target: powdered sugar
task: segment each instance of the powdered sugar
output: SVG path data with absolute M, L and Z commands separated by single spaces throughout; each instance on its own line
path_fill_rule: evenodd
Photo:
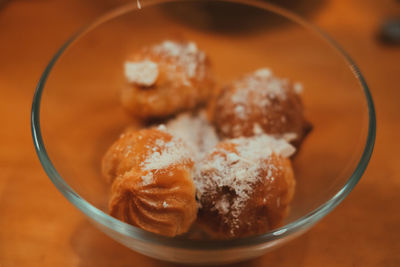
M 158 125 L 157 129 L 161 131 L 166 131 L 167 128 L 166 127 L 164 124 L 159 124 L 161 125 Z
M 253 134 L 255 135 L 259 135 L 264 134 L 264 131 L 260 125 L 261 124 L 255 123 L 253 125 Z
M 141 177 L 142 179 L 142 183 L 143 185 L 147 185 L 151 184 L 153 180 L 153 176 L 152 172 L 148 172 L 147 174 Z
M 185 71 L 186 75 L 190 78 L 197 76 L 201 79 L 204 74 L 203 68 L 199 68 L 200 66 L 204 66 L 205 56 L 204 52 L 198 50 L 197 45 L 193 42 L 176 42 L 169 40 L 167 40 L 157 45 L 153 46 L 152 51 L 161 57 L 173 58 L 175 63 L 181 68 Z
M 141 164 L 144 170 L 158 170 L 166 168 L 173 164 L 180 163 L 188 159 L 190 159 L 190 155 L 187 149 L 182 143 L 175 140 L 170 140 L 172 141 L 167 142 L 160 146 L 160 152 L 157 151 L 150 154 Z
M 190 147 L 194 154 L 195 162 L 202 158 L 204 154 L 210 151 L 219 141 L 216 133 L 214 129 L 207 120 L 205 112 L 200 113 L 195 115 L 189 113 L 185 113 L 180 115 L 167 123 L 167 131 L 173 135 L 180 138 Z
M 275 138 L 269 135 L 261 135 L 249 138 L 242 137 L 240 138 L 232 139 L 231 142 L 237 145 L 236 148 L 239 152 L 239 155 L 247 159 L 255 158 L 259 158 L 264 156 L 268 156 L 272 153 L 278 154 L 284 157 L 289 157 L 294 154 L 295 148 L 284 140 Z
M 176 57 L 180 55 L 179 54 L 181 50 L 181 46 L 178 44 L 174 42 L 167 40 L 158 45 L 154 46 L 153 51 L 155 51 L 157 53 L 166 53 L 170 56 Z
M 234 94 L 232 96 L 232 102 L 235 104 L 245 104 L 251 103 L 255 101 L 260 107 L 264 107 L 270 104 L 270 99 L 278 98 L 284 100 L 287 96 L 286 88 L 288 87 L 288 81 L 285 79 L 281 79 L 277 77 L 273 76 L 271 70 L 265 68 L 259 69 L 252 73 L 247 75 L 241 79 L 234 82 L 233 85 L 236 89 Z M 253 97 L 251 101 L 249 101 L 249 97 Z
M 246 114 L 245 109 L 243 105 L 239 104 L 238 106 L 237 104 L 234 110 L 235 113 L 238 117 L 239 118 L 243 119 L 246 118 Z
M 222 199 L 215 204 L 215 208 L 219 211 L 219 213 L 223 214 L 227 214 L 229 211 L 230 205 L 229 201 L 225 195 L 221 198 Z
M 128 61 L 124 63 L 124 68 L 125 76 L 128 82 L 134 83 L 140 86 L 152 86 L 156 81 L 158 77 L 159 73 L 157 64 L 149 60 L 143 60 L 145 61 L 133 62 Z
M 298 137 L 298 135 L 297 134 L 292 132 L 287 132 L 289 133 L 285 133 L 280 136 L 280 138 L 282 138 L 288 142 L 291 142 L 297 139 Z
M 303 92 L 303 87 L 301 83 L 297 82 L 295 84 L 294 82 L 293 88 L 295 93 L 300 94 Z
M 172 165 L 177 164 L 182 164 L 191 160 L 190 150 L 188 148 L 181 139 L 174 137 L 169 141 L 165 141 L 161 139 L 157 139 L 153 147 L 148 150 L 149 152 L 146 157 L 141 163 L 141 170 L 147 171 L 146 175 L 142 176 L 143 184 L 146 185 L 153 183 L 153 174 L 160 170 L 167 168 Z
M 229 140 L 225 142 L 233 144 L 235 149 L 234 151 L 227 151 L 220 146 L 215 149 L 205 158 L 197 164 L 194 179 L 198 194 L 199 200 L 204 195 L 216 194 L 225 187 L 230 188 L 235 194 L 231 204 L 227 203 L 223 196 L 218 202 L 213 204 L 220 214 L 226 214 L 228 209 L 232 218 L 238 218 L 243 208 L 253 189 L 254 185 L 260 178 L 260 171 L 267 170 L 267 178 L 272 179 L 272 170 L 275 166 L 264 163 L 273 153 L 285 157 L 289 157 L 295 152 L 295 148 L 285 141 L 264 134 L 248 138 L 243 137 Z M 235 219 L 229 223 L 235 225 Z
M 271 70 L 267 68 L 263 68 L 256 70 L 254 73 L 254 74 L 256 77 L 267 78 L 271 76 L 272 74 Z

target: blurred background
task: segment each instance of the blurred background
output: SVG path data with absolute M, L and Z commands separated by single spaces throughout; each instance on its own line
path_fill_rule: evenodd
M 30 108 L 35 87 L 45 67 L 58 48 L 78 29 L 105 12 L 127 2 L 122 0 L 0 0 L 0 191 L 0 266 L 175 266 L 168 263 L 157 261 L 133 252 L 112 240 L 96 229 L 58 192 L 44 173 L 35 154 L 30 131 Z M 321 0 L 282 1 L 276 0 L 271 1 L 296 13 L 317 25 L 333 37 L 346 50 L 359 66 L 372 92 L 376 107 L 378 125 L 376 147 L 368 169 L 357 187 L 342 204 L 306 234 L 281 248 L 253 261 L 234 265 L 242 266 L 400 266 L 400 148 L 398 139 L 400 128 L 400 110 L 398 102 L 400 95 L 400 2 L 393 0 L 353 0 L 349 1 Z M 164 10 L 171 18 L 187 23 L 199 29 L 207 28 L 208 23 L 217 24 L 221 32 L 231 35 L 230 28 L 223 24 L 219 25 L 218 14 L 222 14 L 217 6 L 200 5 L 194 10 Z M 237 16 L 247 16 L 249 20 L 260 20 L 260 27 L 285 27 L 280 21 L 273 21 L 264 26 L 265 20 L 251 10 L 226 10 L 223 15 L 233 19 Z M 245 34 L 251 31 L 244 26 L 240 29 L 235 29 Z

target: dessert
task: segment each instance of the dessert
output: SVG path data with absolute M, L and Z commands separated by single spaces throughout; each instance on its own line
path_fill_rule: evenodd
M 186 237 L 225 239 L 240 238 L 264 233 L 281 225 L 289 210 L 296 184 L 290 158 L 299 148 L 301 143 L 311 128 L 311 124 L 305 119 L 301 95 L 302 85 L 273 75 L 269 69 L 259 69 L 227 84 L 217 92 L 213 92 L 215 86 L 209 62 L 204 52 L 199 50 L 195 43 L 187 41 L 166 41 L 147 47 L 129 57 L 125 63 L 125 76 L 128 83 L 122 91 L 122 105 L 137 119 L 155 119 L 164 123 L 157 127 L 145 125 L 139 130 L 131 128 L 125 131 L 106 153 L 102 162 L 102 173 L 111 185 L 109 208 L 111 215 L 125 222 L 157 234 L 172 237 L 187 233 Z M 208 104 L 207 110 L 201 110 L 202 104 Z
M 187 145 L 191 147 L 191 149 L 194 153 L 193 156 L 196 162 L 202 159 L 205 154 L 214 148 L 219 141 L 218 137 L 214 128 L 209 122 L 206 116 L 205 110 L 200 112 L 190 113 L 184 113 L 179 115 L 175 118 L 169 121 L 166 125 L 167 131 L 173 135 L 178 137 L 185 141 Z
M 198 220 L 203 229 L 215 238 L 236 238 L 263 233 L 280 225 L 288 210 L 288 206 L 294 194 L 295 179 L 289 158 L 295 151 L 294 147 L 283 140 L 278 140 L 265 134 L 253 137 L 232 139 L 224 141 L 218 144 L 215 149 L 206 156 L 196 167 L 194 178 L 197 190 L 197 195 L 200 205 Z
M 243 136 L 251 136 L 265 133 L 277 136 L 285 139 L 298 147 L 305 136 L 310 129 L 310 125 L 304 117 L 303 106 L 300 94 L 302 90 L 301 84 L 297 83 L 292 83 L 285 79 L 279 78 L 273 75 L 269 69 L 260 69 L 252 73 L 244 76 L 223 87 L 210 107 L 210 113 L 214 124 L 219 134 L 222 138 L 235 138 Z
M 214 79 L 211 70 L 210 64 L 205 53 L 197 48 L 195 42 L 166 40 L 166 41 L 150 46 L 144 48 L 140 51 L 130 56 L 126 61 L 124 66 L 125 76 L 128 83 L 122 90 L 121 99 L 123 107 L 131 113 L 136 118 L 146 119 L 153 118 L 163 118 L 174 114 L 180 111 L 192 109 L 206 102 L 213 90 L 214 86 Z
M 197 216 L 197 205 L 195 199 L 195 188 L 192 177 L 193 162 L 190 150 L 181 139 L 174 137 L 165 131 L 163 127 L 127 132 L 115 142 L 106 154 L 103 160 L 103 173 L 112 182 L 111 195 L 109 203 L 110 214 L 123 221 L 151 232 L 167 236 L 175 236 L 187 232 Z

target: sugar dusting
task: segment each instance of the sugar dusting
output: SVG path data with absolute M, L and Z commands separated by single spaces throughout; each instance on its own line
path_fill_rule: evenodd
M 282 139 L 286 141 L 287 142 L 291 142 L 297 139 L 298 137 L 298 135 L 296 133 L 292 132 L 285 132 L 287 133 L 279 134 L 268 134 L 269 135 L 277 139 Z M 253 123 L 253 135 L 257 136 L 258 135 L 262 135 L 267 134 L 259 123 Z
M 259 69 L 254 72 L 254 76 L 263 78 L 267 78 L 273 75 L 272 74 L 272 73 L 270 69 L 266 68 L 262 68 L 260 69 Z
M 255 123 L 253 125 L 253 134 L 255 135 L 259 135 L 264 134 L 264 130 L 263 129 L 260 125 L 261 124 Z
M 203 68 L 205 60 L 205 53 L 199 50 L 194 42 L 177 42 L 169 40 L 165 41 L 152 47 L 152 52 L 162 57 L 168 58 L 172 58 L 177 65 L 184 71 L 189 78 L 193 78 L 197 76 L 200 80 L 204 75 L 204 70 Z
M 269 105 L 269 101 L 265 101 L 265 99 L 272 99 L 277 98 L 285 100 L 287 96 L 286 88 L 288 87 L 288 81 L 285 79 L 281 79 L 273 75 L 270 69 L 263 68 L 257 70 L 252 73 L 245 76 L 241 79 L 235 81 L 233 85 L 238 89 L 234 92 L 236 93 L 232 95 L 232 102 L 238 104 L 244 104 L 248 103 L 249 96 L 254 95 L 259 96 L 259 105 L 264 106 Z
M 228 199 L 226 195 L 222 196 L 221 200 L 216 203 L 215 202 L 215 207 L 221 214 L 225 214 L 229 213 L 230 204 Z
M 161 139 L 157 139 L 153 147 L 148 149 L 148 153 L 145 158 L 140 165 L 142 170 L 147 172 L 142 178 L 143 185 L 147 185 L 153 183 L 153 174 L 160 170 L 165 169 L 173 165 L 178 164 L 182 164 L 186 163 L 191 160 L 190 150 L 188 148 L 182 140 L 174 136 L 171 140 L 167 141 Z M 165 126 L 161 126 L 157 129 L 161 130 L 165 128 Z
M 292 132 L 287 132 L 289 133 L 285 133 L 279 136 L 278 137 L 278 138 L 282 138 L 288 142 L 291 142 L 297 139 L 298 137 L 298 135 L 297 134 Z
M 148 60 L 138 62 L 134 62 L 126 61 L 124 65 L 124 70 L 125 76 L 128 82 L 134 83 L 140 86 L 152 86 L 156 81 L 158 77 L 159 73 L 158 66 L 155 62 Z
M 148 185 L 152 183 L 153 179 L 153 174 L 150 172 L 146 173 L 148 174 L 142 176 L 141 179 L 142 177 L 142 184 L 144 185 Z
M 194 154 L 195 161 L 200 160 L 204 155 L 206 153 L 213 149 L 218 142 L 218 138 L 214 128 L 212 126 L 207 120 L 205 112 L 201 112 L 195 115 L 189 113 L 185 113 L 178 116 L 167 123 L 166 127 L 168 132 L 175 136 L 180 138 L 190 147 Z
M 276 138 L 264 134 L 248 138 L 238 138 L 225 141 L 235 145 L 236 152 L 228 151 L 218 147 L 214 150 L 205 158 L 197 164 L 194 177 L 195 184 L 198 192 L 198 198 L 201 199 L 202 195 L 216 195 L 222 188 L 226 187 L 233 191 L 236 196 L 230 204 L 225 195 L 214 204 L 217 211 L 223 215 L 229 213 L 231 218 L 229 223 L 234 226 L 238 224 L 238 219 L 248 199 L 253 191 L 254 184 L 260 179 L 260 171 L 265 170 L 267 175 L 266 179 L 275 179 L 272 176 L 275 166 L 270 164 L 266 164 L 266 161 L 273 153 L 285 157 L 289 157 L 295 152 L 295 148 L 284 140 L 280 139 L 275 139 Z
M 273 75 L 272 71 L 267 68 L 261 68 L 233 82 L 234 92 L 231 96 L 230 102 L 234 105 L 234 112 L 237 117 L 243 120 L 246 120 L 253 106 L 249 107 L 249 102 L 250 103 L 262 111 L 268 110 L 267 109 L 275 99 L 282 100 L 287 99 L 288 90 L 290 89 L 290 84 L 288 80 L 279 78 Z M 300 83 L 295 83 L 293 86 L 293 90 L 297 93 L 301 92 L 302 88 Z
M 303 92 L 303 85 L 301 83 L 297 82 L 295 84 L 294 82 L 293 88 L 295 92 L 295 93 L 300 94 Z

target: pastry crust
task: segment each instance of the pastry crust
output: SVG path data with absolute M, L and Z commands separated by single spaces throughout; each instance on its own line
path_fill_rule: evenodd
M 198 191 L 198 197 L 200 205 L 198 220 L 199 225 L 214 238 L 225 239 L 249 236 L 264 233 L 271 229 L 280 226 L 288 211 L 290 202 L 293 198 L 295 183 L 292 167 L 288 157 L 294 152 L 293 147 L 283 141 L 273 140 L 269 137 L 258 137 L 234 139 L 222 142 L 217 146 L 215 150 L 206 157 L 196 170 L 195 181 Z M 273 149 L 268 152 L 268 147 L 262 148 L 269 143 Z M 262 147 L 257 151 L 256 147 Z
M 110 214 L 115 217 L 127 223 L 134 225 L 151 232 L 167 236 L 175 236 L 187 232 L 197 216 L 197 205 L 195 199 L 195 188 L 192 178 L 193 161 L 190 155 L 190 151 L 184 143 L 163 130 L 153 128 L 128 132 L 115 142 L 103 159 L 103 173 L 109 180 L 113 182 L 109 204 Z
M 250 74 L 248 74 L 222 88 L 210 106 L 210 110 L 211 118 L 219 134 L 223 138 L 235 138 L 245 136 L 247 137 L 264 133 L 287 139 L 298 148 L 311 126 L 307 121 L 304 116 L 302 100 L 300 96 L 301 90 L 301 85 L 297 83 L 292 83 L 288 80 L 275 77 L 269 69 L 260 69 Z
M 161 43 L 146 47 L 137 53 L 130 56 L 125 63 L 125 70 L 128 83 L 122 90 L 121 99 L 123 107 L 136 118 L 144 119 L 157 118 L 163 118 L 174 114 L 180 111 L 192 109 L 206 102 L 210 96 L 214 89 L 214 78 L 211 69 L 210 63 L 205 53 L 197 48 L 196 44 L 192 42 L 182 41 L 172 41 L 168 40 Z

